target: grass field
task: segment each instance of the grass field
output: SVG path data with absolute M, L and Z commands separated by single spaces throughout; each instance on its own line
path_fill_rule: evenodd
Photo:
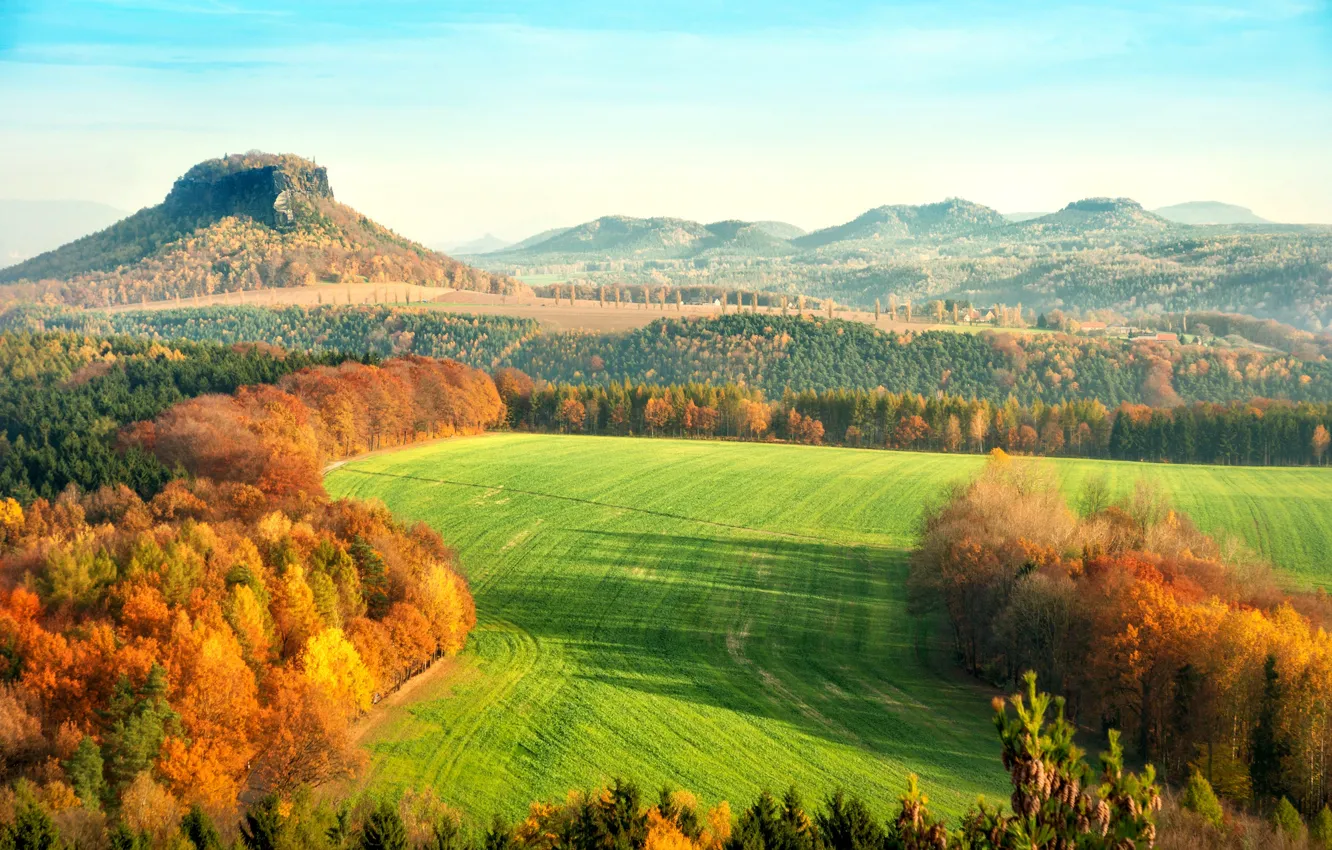
M 549 798 L 623 774 L 651 787 L 664 782 L 693 789 L 707 802 L 747 803 L 761 787 L 796 784 L 811 797 L 845 786 L 885 812 L 910 771 L 919 773 L 937 808 L 955 815 L 980 793 L 1006 798 L 985 690 L 955 675 L 945 652 L 906 616 L 903 589 L 905 558 L 921 508 L 947 484 L 978 469 L 980 458 L 756 444 L 497 434 L 355 460 L 329 473 L 327 484 L 333 494 L 380 498 L 403 517 L 426 520 L 458 548 L 477 600 L 480 624 L 464 655 L 378 714 L 363 740 L 372 755 L 366 782 L 372 789 L 430 785 L 481 823 L 495 812 L 517 817 L 533 797 Z M 1148 472 L 1206 527 L 1229 527 L 1306 582 L 1317 574 L 1332 537 L 1332 475 L 1323 471 L 1152 466 L 1062 461 L 1055 468 L 1070 488 L 1092 474 L 1107 473 L 1119 489 Z

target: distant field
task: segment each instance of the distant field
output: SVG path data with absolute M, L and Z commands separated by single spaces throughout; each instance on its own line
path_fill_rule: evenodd
M 922 506 L 983 462 L 975 457 L 732 443 L 498 434 L 373 456 L 341 466 L 326 477 L 331 493 L 380 498 L 403 516 L 428 521 L 458 548 L 476 596 L 481 623 L 463 656 L 378 713 L 363 740 L 373 756 L 366 783 L 377 788 L 430 785 L 481 823 L 495 811 L 517 817 L 533 797 L 556 797 L 617 775 L 692 788 L 708 802 L 746 803 L 762 786 L 796 784 L 811 796 L 845 786 L 884 813 L 910 772 L 918 772 L 938 808 L 955 815 L 979 794 L 1007 797 L 989 717 L 988 692 L 955 674 L 941 647 L 905 615 L 905 559 Z M 1054 466 L 1071 488 L 1092 474 L 1107 473 L 1118 488 L 1150 473 L 1208 528 L 1227 527 L 1278 560 L 1300 582 L 1318 575 L 1332 535 L 1332 475 L 1322 470 L 1175 467 L 1067 461 Z
M 531 286 L 547 285 L 566 282 L 569 278 L 567 274 L 547 273 L 535 273 L 531 274 L 520 274 L 515 277 L 522 282 Z
M 113 312 L 134 310 L 223 305 L 285 305 L 408 304 L 453 312 L 533 318 L 551 330 L 580 330 L 600 333 L 634 330 L 663 317 L 696 317 L 720 315 L 721 306 L 667 304 L 665 310 L 657 303 L 647 307 L 640 303 L 601 307 L 597 301 L 582 299 L 572 304 L 565 298 L 557 305 L 554 299 L 531 296 L 504 296 L 403 283 L 355 283 L 276 288 L 120 305 L 108 309 Z M 944 330 L 971 332 L 994 329 L 988 326 L 960 326 L 915 321 L 910 323 L 875 320 L 872 311 L 837 310 L 836 318 L 876 325 L 883 330 L 911 331 Z M 525 282 L 538 285 L 561 282 L 560 275 L 533 275 L 520 278 Z M 1040 332 L 1033 329 L 1002 329 L 1014 333 Z M 779 315 L 780 308 L 763 308 L 761 312 Z

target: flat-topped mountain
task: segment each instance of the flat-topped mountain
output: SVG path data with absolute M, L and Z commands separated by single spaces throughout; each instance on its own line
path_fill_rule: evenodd
M 1194 225 L 1259 224 L 1271 223 L 1266 219 L 1260 217 L 1246 207 L 1214 201 L 1192 201 L 1159 208 L 1153 212 L 1167 219 L 1178 223 Z
M 200 162 L 178 179 L 162 203 L 140 211 L 99 232 L 0 271 L 0 283 L 31 282 L 42 292 L 75 304 L 100 305 L 332 281 L 398 281 L 492 291 L 511 291 L 518 285 L 509 278 L 479 270 L 404 238 L 335 200 L 326 169 L 300 157 L 253 152 Z
M 326 168 L 292 155 L 247 154 L 206 161 L 193 167 L 177 180 L 163 204 L 166 212 L 179 218 L 216 219 L 231 215 L 244 216 L 279 230 L 288 230 L 297 226 L 297 216 L 313 213 L 319 199 L 334 200 Z
M 1020 223 L 1023 228 L 1036 233 L 1058 232 L 1075 234 L 1119 230 L 1163 230 L 1171 227 L 1172 223 L 1161 216 L 1146 210 L 1137 202 L 1131 199 L 1099 197 L 1072 202 L 1057 212 Z

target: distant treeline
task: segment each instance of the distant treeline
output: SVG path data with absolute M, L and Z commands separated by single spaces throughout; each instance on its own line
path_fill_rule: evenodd
M 513 317 L 467 315 L 435 310 L 375 305 L 266 307 L 241 305 L 147 311 L 94 312 L 31 306 L 17 307 L 0 314 L 0 329 L 33 331 L 62 330 L 100 336 L 131 335 L 164 341 L 183 340 L 226 343 L 262 342 L 296 351 L 319 352 L 352 352 L 386 357 L 407 354 L 453 359 L 476 367 L 488 367 L 538 331 L 536 320 Z
M 769 440 L 861 447 L 980 453 L 999 448 L 1014 454 L 1090 457 L 1171 462 L 1258 465 L 1318 465 L 1326 461 L 1332 422 L 1332 404 L 1258 400 L 1223 405 L 1200 403 L 1168 410 L 1125 404 L 1110 410 L 1097 401 L 1022 405 L 1012 398 L 1000 405 L 983 399 L 858 390 L 789 393 L 769 402 L 760 390 L 735 385 L 537 384 L 518 370 L 504 369 L 495 374 L 510 428 L 577 433 Z

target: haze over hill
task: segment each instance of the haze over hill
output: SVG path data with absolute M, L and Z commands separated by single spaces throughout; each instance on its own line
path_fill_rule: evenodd
M 1155 213 L 1169 220 L 1179 223 L 1195 225 L 1243 224 L 1265 224 L 1269 221 L 1258 216 L 1246 207 L 1214 201 L 1192 201 L 1158 208 Z
M 1041 235 L 1053 233 L 1077 235 L 1108 231 L 1163 230 L 1171 227 L 1171 222 L 1161 216 L 1147 211 L 1137 202 L 1127 198 L 1098 197 L 1072 202 L 1058 212 L 1019 223 L 1024 230 Z
M 481 271 L 402 237 L 335 200 L 326 169 L 300 157 L 253 152 L 200 162 L 177 180 L 163 203 L 140 211 L 99 232 L 0 271 L 0 284 L 26 282 L 75 304 L 98 305 L 240 290 L 311 284 L 320 281 L 398 281 L 492 291 L 511 289 L 517 285 L 504 277 Z
M 34 200 L 0 199 L 0 267 L 12 265 L 104 228 L 125 216 L 126 212 L 104 204 L 79 200 Z
M 487 259 L 513 258 L 520 259 L 547 256 L 585 256 L 589 258 L 685 258 L 713 255 L 779 256 L 796 252 L 789 240 L 804 233 L 802 229 L 788 223 L 771 221 L 750 222 L 730 220 L 706 224 L 670 217 L 640 219 L 628 216 L 611 215 L 572 227 L 544 232 L 500 251 L 494 252 Z
M 487 233 L 479 237 L 462 242 L 452 243 L 438 243 L 431 246 L 435 249 L 445 253 L 457 255 L 480 254 L 495 252 L 509 248 L 513 242 L 491 233 Z

